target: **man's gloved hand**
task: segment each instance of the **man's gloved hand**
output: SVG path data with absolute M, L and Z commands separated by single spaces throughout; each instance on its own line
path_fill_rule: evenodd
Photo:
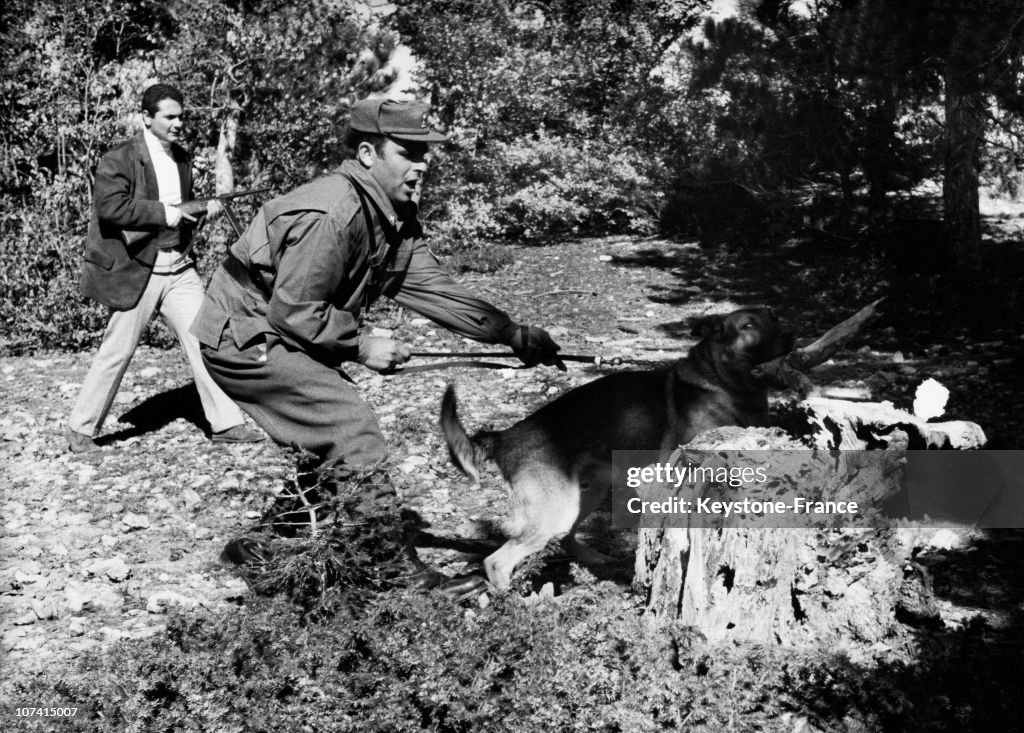
M 205 211 L 208 222 L 216 221 L 222 214 L 224 210 L 224 205 L 218 198 L 211 198 L 207 203 L 206 209 Z
M 566 367 L 562 361 L 558 359 L 557 353 L 561 348 L 544 329 L 532 326 L 517 326 L 510 345 L 514 353 L 526 366 L 534 366 L 538 364 L 549 366 L 555 366 L 562 371 L 566 371 Z
M 224 205 L 218 198 L 213 198 L 206 200 L 200 199 L 184 202 L 175 207 L 181 211 L 184 218 L 188 221 L 194 223 L 204 219 L 209 222 L 213 222 L 220 217 L 224 210 Z
M 379 372 L 386 372 L 392 370 L 397 366 L 408 361 L 412 353 L 411 348 L 403 342 L 384 337 L 364 337 L 360 339 L 358 361 L 366 367 Z

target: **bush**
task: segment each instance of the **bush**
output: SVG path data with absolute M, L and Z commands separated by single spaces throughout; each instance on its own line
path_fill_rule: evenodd
M 722 687 L 727 662 L 736 664 L 735 654 L 723 653 L 723 668 L 699 675 L 705 655 L 692 653 L 689 636 L 678 628 L 649 629 L 614 592 L 601 587 L 561 602 L 530 606 L 517 598 L 498 598 L 490 608 L 468 612 L 435 597 L 401 593 L 383 595 L 357 614 L 343 615 L 326 624 L 296 627 L 293 610 L 276 600 L 259 600 L 231 615 L 217 617 L 201 612 L 171 616 L 166 636 L 145 642 L 123 643 L 117 652 L 84 663 L 82 682 L 69 684 L 65 692 L 98 714 L 92 724 L 100 731 L 267 731 L 286 730 L 347 731 L 567 731 L 571 730 L 644 731 L 677 726 L 686 719 L 696 729 L 724 724 L 736 701 L 765 695 L 748 684 L 732 691 Z M 748 677 L 763 671 L 760 664 L 742 664 Z M 739 708 L 748 712 L 754 704 L 748 699 Z M 770 703 L 761 707 L 774 713 L 778 709 Z
M 88 218 L 87 204 L 70 187 L 67 181 L 59 180 L 48 185 L 39 185 L 33 199 L 17 196 L 0 196 L 0 258 L 4 263 L 0 276 L 0 352 L 20 353 L 53 346 L 80 348 L 89 344 L 105 322 L 105 310 L 97 305 L 83 307 L 84 300 L 78 292 L 81 255 Z
M 637 151 L 602 140 L 575 140 L 550 136 L 542 128 L 535 139 L 497 145 L 497 164 L 508 171 L 504 178 L 509 189 L 500 200 L 506 232 L 529 239 L 545 234 L 622 231 L 648 234 L 654 230 L 662 196 L 657 188 L 658 171 Z
M 66 731 L 82 725 L 96 731 L 256 732 L 299 731 L 625 731 L 790 731 L 802 727 L 826 730 L 1010 730 L 1021 714 L 1020 695 L 1015 695 L 1022 639 L 1019 613 L 999 632 L 978 621 L 961 629 L 918 633 L 912 650 L 913 663 L 856 661 L 832 649 L 787 649 L 743 643 L 711 645 L 690 628 L 640 615 L 639 605 L 611 583 L 595 583 L 578 573 L 576 588 L 555 600 L 495 594 L 487 607 L 461 607 L 441 596 L 399 591 L 369 593 L 362 584 L 342 588 L 334 615 L 314 621 L 283 597 L 255 597 L 231 612 L 177 611 L 169 614 L 166 632 L 145 640 L 121 642 L 69 669 L 34 678 L 15 677 L 0 683 L 3 699 L 70 702 L 90 713 L 87 720 L 66 721 Z
M 0 299 L 1 350 L 22 351 L 44 347 L 83 348 L 98 339 L 105 321 L 104 308 L 85 303 L 76 290 L 88 222 L 93 172 L 100 155 L 134 132 L 142 89 L 157 80 L 179 85 L 185 95 L 188 118 L 186 146 L 194 152 L 196 193 L 209 195 L 214 189 L 212 160 L 223 122 L 232 118 L 240 128 L 234 162 L 237 185 L 241 188 L 275 185 L 286 190 L 339 162 L 339 133 L 350 103 L 390 81 L 378 68 L 397 40 L 393 35 L 362 27 L 346 6 L 331 2 L 227 3 L 210 0 L 164 5 L 128 0 L 68 5 L 49 0 L 11 0 L 0 9 L 0 58 L 10 73 L 0 79 L 0 115 L 6 131 L 0 143 L 0 251 L 6 264 Z M 169 345 L 173 338 L 156 322 L 147 336 L 150 344 Z M 214 232 L 210 256 L 201 271 L 217 263 L 223 238 Z
M 660 146 L 672 137 L 666 128 L 652 123 L 653 137 L 637 132 L 639 115 L 658 116 L 663 80 L 651 70 L 661 62 L 664 50 L 694 19 L 672 2 L 522 3 L 474 3 L 463 0 L 401 0 L 393 22 L 422 64 L 422 76 L 438 105 L 438 113 L 451 133 L 449 143 L 437 152 L 437 177 L 426 190 L 427 215 L 434 240 L 454 250 L 475 247 L 479 242 L 506 237 L 539 242 L 555 237 L 615 233 L 651 233 L 657 225 L 665 182 Z
M 552 134 L 541 128 L 536 135 L 506 143 L 495 142 L 469 163 L 456 155 L 438 160 L 443 177 L 428 194 L 428 201 L 444 201 L 443 207 L 429 213 L 428 235 L 443 251 L 456 252 L 500 239 L 540 242 L 561 236 L 578 236 L 620 232 L 650 234 L 656 229 L 663 196 L 660 190 L 660 170 L 638 150 L 607 141 Z M 452 175 L 475 181 L 467 185 Z

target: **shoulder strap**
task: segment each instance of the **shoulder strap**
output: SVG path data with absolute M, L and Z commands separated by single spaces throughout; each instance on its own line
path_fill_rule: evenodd
M 369 210 L 369 205 L 366 200 L 365 195 L 360 186 L 350 174 L 346 173 L 341 173 L 350 183 L 356 192 L 360 202 L 360 207 L 364 216 L 366 227 L 368 237 L 372 238 L 374 229 L 372 217 Z

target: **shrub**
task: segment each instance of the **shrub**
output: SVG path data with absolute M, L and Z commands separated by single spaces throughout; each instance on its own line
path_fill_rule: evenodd
M 661 173 L 657 164 L 639 150 L 607 141 L 550 133 L 541 128 L 536 135 L 508 142 L 495 142 L 470 162 L 456 154 L 437 161 L 443 177 L 428 194 L 428 200 L 445 202 L 428 213 L 428 234 L 444 251 L 459 251 L 501 238 L 535 242 L 559 236 L 577 236 L 615 232 L 648 233 L 655 231 L 663 197 L 660 188 Z M 453 174 L 466 177 L 467 184 L 453 178 Z
M 394 35 L 363 27 L 346 5 L 332 2 L 224 3 L 213 0 L 165 4 L 125 0 L 67 5 L 50 0 L 10 0 L 2 8 L 0 56 L 10 73 L 0 79 L 0 111 L 5 133 L 0 145 L 0 252 L 5 258 L 4 288 L 0 292 L 0 323 L 5 333 L 0 348 L 9 351 L 49 347 L 80 348 L 99 338 L 105 316 L 101 307 L 85 304 L 77 294 L 80 255 L 88 223 L 93 171 L 100 155 L 133 132 L 141 91 L 153 81 L 169 81 L 183 89 L 188 116 L 187 143 L 196 161 L 196 192 L 213 192 L 212 157 L 223 121 L 232 117 L 240 127 L 234 162 L 238 187 L 293 187 L 338 162 L 340 129 L 352 101 L 386 85 L 389 79 L 378 67 L 397 41 Z M 173 340 L 159 324 L 149 333 L 149 342 L 167 346 Z
M 500 201 L 506 233 L 532 240 L 545 234 L 621 231 L 649 233 L 654 230 L 662 196 L 657 189 L 658 171 L 637 151 L 614 145 L 608 141 L 552 137 L 541 129 L 535 139 L 496 145 L 497 164 L 507 172 L 503 179 L 507 188 Z
M 438 180 L 431 182 L 426 196 L 437 203 L 428 215 L 435 240 L 458 250 L 495 237 L 542 241 L 553 237 L 611 233 L 650 233 L 656 224 L 665 180 L 659 147 L 672 137 L 663 125 L 651 124 L 655 137 L 638 134 L 637 116 L 657 114 L 662 79 L 651 70 L 661 63 L 664 50 L 696 17 L 673 2 L 629 3 L 612 2 L 523 4 L 502 2 L 474 3 L 463 0 L 401 0 L 393 22 L 422 63 L 422 75 L 450 132 L 450 141 L 438 154 Z
M 105 322 L 105 310 L 97 305 L 86 306 L 78 291 L 81 254 L 88 217 L 87 204 L 70 189 L 67 180 L 59 180 L 48 185 L 39 185 L 33 199 L 17 196 L 0 196 L 0 256 L 4 263 L 0 278 L 0 352 L 20 353 L 53 346 L 80 348 L 89 344 Z
M 913 662 L 856 660 L 832 649 L 787 649 L 743 643 L 709 644 L 690 628 L 640 615 L 638 605 L 613 584 L 589 582 L 552 601 L 497 594 L 486 608 L 458 606 L 440 596 L 398 591 L 363 596 L 357 603 L 337 605 L 335 616 L 312 623 L 282 597 L 256 597 L 231 612 L 171 612 L 165 633 L 145 640 L 122 641 L 71 670 L 54 670 L 41 677 L 14 676 L 0 684 L 4 699 L 73 701 L 92 716 L 65 725 L 97 731 L 246 731 L 572 731 L 789 731 L 804 726 L 825 730 L 1010 730 L 1019 719 L 1022 704 L 1016 690 L 1022 639 L 1019 613 L 999 632 L 978 621 L 960 630 L 918 634 L 914 645 Z

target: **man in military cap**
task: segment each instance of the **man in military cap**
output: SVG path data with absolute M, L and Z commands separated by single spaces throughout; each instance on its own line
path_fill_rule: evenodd
M 264 205 L 210 282 L 204 304 L 192 328 L 202 345 L 203 359 L 216 382 L 279 444 L 297 446 L 316 455 L 322 463 L 352 471 L 369 470 L 385 459 L 386 444 L 374 413 L 343 370 L 349 361 L 379 372 L 389 371 L 410 359 L 410 347 L 398 340 L 360 332 L 360 313 L 383 295 L 454 332 L 480 342 L 508 345 L 525 364 L 559 365 L 556 344 L 542 328 L 518 325 L 504 312 L 467 291 L 445 274 L 422 240 L 422 228 L 416 216 L 416 202 L 430 144 L 446 141 L 446 136 L 427 125 L 429 106 L 421 103 L 373 99 L 353 105 L 345 142 L 352 155 L 338 169 Z M 237 540 L 225 547 L 225 556 L 240 561 L 260 559 L 264 548 L 252 540 Z M 371 482 L 375 493 L 394 503 L 394 494 L 386 475 Z M 437 574 L 419 573 L 416 582 L 428 586 Z

